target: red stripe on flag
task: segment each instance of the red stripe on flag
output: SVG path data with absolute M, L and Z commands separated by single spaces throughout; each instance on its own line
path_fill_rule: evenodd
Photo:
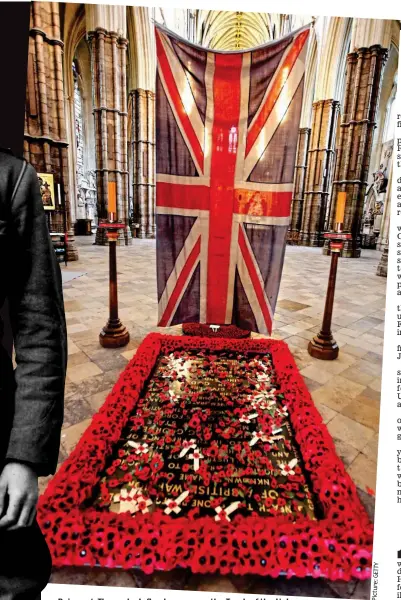
M 176 184 L 163 182 L 157 182 L 156 187 L 156 205 L 159 207 L 192 209 L 205 210 L 209 210 L 209 202 L 210 190 L 209 186 Z
M 244 236 L 245 235 L 241 226 L 239 228 L 239 246 L 247 268 L 253 288 L 256 294 L 261 311 L 269 334 L 271 333 L 272 327 L 272 321 L 266 300 L 265 293 L 258 276 Z
M 293 43 L 292 47 L 287 56 L 284 62 L 280 67 L 280 72 L 277 76 L 273 84 L 272 88 L 265 101 L 259 113 L 257 118 L 251 127 L 247 135 L 246 152 L 246 156 L 248 155 L 273 109 L 283 87 L 288 78 L 293 67 L 309 35 L 309 28 L 299 34 Z
M 199 236 L 179 276 L 175 287 L 170 297 L 165 310 L 159 322 L 158 326 L 162 327 L 167 326 L 169 321 L 174 315 L 173 311 L 185 287 L 193 267 L 200 254 L 201 243 Z
M 235 191 L 235 200 L 234 213 L 243 214 L 254 216 L 277 217 L 287 217 L 290 215 L 292 198 L 292 192 L 280 192 L 278 191 L 268 192 L 238 188 Z
M 237 152 L 236 142 L 240 112 L 241 86 L 242 54 L 235 55 L 215 54 L 215 65 L 213 86 L 214 112 L 212 135 L 210 210 L 208 254 L 207 285 L 207 309 L 206 318 L 208 323 L 225 324 L 227 302 L 233 211 L 234 207 L 234 183 Z
M 161 70 L 176 112 L 180 121 L 180 124 L 186 135 L 192 150 L 203 173 L 204 159 L 203 150 L 197 137 L 191 122 L 186 112 L 177 87 L 163 44 L 160 38 L 160 34 L 156 28 L 156 38 L 158 62 Z

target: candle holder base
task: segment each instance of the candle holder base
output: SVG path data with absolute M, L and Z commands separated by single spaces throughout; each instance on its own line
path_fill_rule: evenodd
M 113 320 L 109 319 L 107 323 L 100 333 L 99 336 L 99 342 L 102 347 L 109 348 L 116 348 L 126 346 L 130 340 L 130 336 L 128 331 L 119 319 Z
M 109 318 L 106 325 L 99 334 L 99 342 L 102 347 L 107 348 L 117 348 L 127 345 L 130 339 L 129 333 L 118 317 L 117 273 L 116 258 L 116 244 L 119 237 L 119 232 L 125 228 L 125 224 L 120 223 L 100 222 L 98 228 L 104 228 L 107 233 L 107 238 L 109 242 Z
M 339 352 L 339 348 L 336 341 L 334 339 L 331 334 L 329 335 L 322 334 L 321 332 L 316 336 L 309 342 L 308 349 L 308 353 L 313 357 L 322 360 L 335 360 L 338 356 Z
M 328 241 L 331 255 L 331 263 L 322 326 L 320 332 L 309 342 L 308 349 L 308 353 L 313 357 L 322 360 L 333 360 L 337 358 L 339 354 L 339 348 L 337 343 L 332 336 L 331 329 L 336 279 L 338 259 L 344 245 L 344 242 L 352 237 L 350 233 L 345 233 L 341 231 L 342 227 L 341 219 L 337 218 L 338 223 L 337 226 L 338 231 L 324 234 L 324 239 Z

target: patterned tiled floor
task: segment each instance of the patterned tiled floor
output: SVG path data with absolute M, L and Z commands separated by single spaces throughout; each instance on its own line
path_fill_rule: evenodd
M 334 361 L 321 361 L 311 358 L 307 351 L 308 342 L 320 328 L 328 277 L 329 261 L 319 249 L 287 247 L 283 276 L 275 316 L 273 337 L 286 340 L 316 404 L 322 415 L 335 442 L 337 450 L 357 486 L 369 513 L 373 516 L 380 399 L 386 280 L 375 275 L 380 253 L 373 251 L 364 251 L 361 260 L 341 259 L 339 265 L 333 321 L 333 332 L 340 348 L 339 358 Z M 97 336 L 108 318 L 108 248 L 93 246 L 93 238 L 77 238 L 80 260 L 61 268 L 70 275 L 63 287 L 69 339 L 69 360 L 66 390 L 65 415 L 60 457 L 60 463 L 69 454 L 90 422 L 92 415 L 100 408 L 120 373 L 134 353 L 143 337 L 156 327 L 157 304 L 156 297 L 155 240 L 133 240 L 132 247 L 118 247 L 119 316 L 132 335 L 129 345 L 123 349 L 107 350 L 100 347 Z M 369 583 L 329 584 L 319 581 L 297 580 L 276 580 L 254 577 L 200 577 L 184 571 L 146 576 L 142 574 L 78 569 L 62 569 L 53 572 L 52 583 L 63 583 L 236 592 L 364 599 L 369 597 Z M 41 480 L 41 488 L 45 487 L 47 480 Z M 74 271 L 78 276 L 71 280 Z

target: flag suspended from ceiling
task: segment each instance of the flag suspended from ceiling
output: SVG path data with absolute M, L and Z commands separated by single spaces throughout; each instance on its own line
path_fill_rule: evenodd
M 217 52 L 189 43 L 163 27 L 156 25 L 157 58 L 156 103 L 156 226 L 158 305 L 160 327 L 189 322 L 231 324 L 262 333 L 270 333 L 281 277 L 291 205 L 309 26 L 292 33 L 281 39 L 248 51 Z

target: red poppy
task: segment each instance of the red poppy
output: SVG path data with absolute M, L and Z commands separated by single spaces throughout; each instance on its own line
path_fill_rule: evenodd
M 150 468 L 154 474 L 158 472 L 163 468 L 164 464 L 163 458 L 160 454 L 156 453 L 152 455 L 152 458 L 150 464 Z
M 142 481 L 143 481 L 147 480 L 150 476 L 151 475 L 151 471 L 150 467 L 146 465 L 147 466 L 140 466 L 136 468 L 135 473 L 135 477 L 136 477 Z

